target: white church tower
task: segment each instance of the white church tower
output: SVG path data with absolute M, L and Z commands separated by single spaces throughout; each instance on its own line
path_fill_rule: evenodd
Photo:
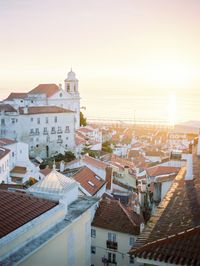
M 69 102 L 70 102 L 70 109 L 76 112 L 75 119 L 75 129 L 78 129 L 80 126 L 80 97 L 78 87 L 78 82 L 79 82 L 76 76 L 75 72 L 72 71 L 72 68 L 71 70 L 68 74 L 66 79 L 64 80 L 64 84 L 65 92 L 67 93 Z

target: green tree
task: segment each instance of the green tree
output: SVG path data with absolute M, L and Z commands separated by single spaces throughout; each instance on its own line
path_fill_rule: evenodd
M 108 141 L 107 141 L 103 143 L 102 146 L 102 151 L 109 153 L 112 153 L 112 149 L 110 145 L 112 144 Z
M 80 126 L 86 126 L 87 125 L 87 121 L 82 112 L 80 112 Z

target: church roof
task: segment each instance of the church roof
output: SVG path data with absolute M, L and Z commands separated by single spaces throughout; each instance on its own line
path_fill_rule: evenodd
M 5 100 L 21 99 L 24 99 L 27 95 L 28 94 L 23 92 L 21 93 L 10 93 L 10 94 Z
M 63 175 L 55 170 L 54 168 L 44 179 L 38 182 L 29 188 L 30 192 L 43 193 L 48 193 L 61 195 L 70 190 L 76 186 L 78 186 L 78 183 L 72 179 Z
M 55 84 L 39 84 L 39 85 L 29 92 L 29 94 L 46 94 L 47 97 L 50 97 L 59 91 L 61 89 Z

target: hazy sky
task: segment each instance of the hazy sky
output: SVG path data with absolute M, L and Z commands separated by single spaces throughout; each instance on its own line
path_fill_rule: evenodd
M 167 100 L 171 91 L 176 95 L 177 103 L 177 115 L 179 120 L 197 118 L 200 112 L 200 0 L 88 0 L 0 0 L 0 98 L 4 97 L 11 91 L 24 91 L 29 90 L 40 83 L 58 83 L 62 82 L 71 66 L 75 70 L 80 81 L 80 90 L 84 103 L 88 104 L 98 98 L 115 96 L 126 95 L 129 99 L 138 96 L 154 97 L 159 102 L 161 98 Z

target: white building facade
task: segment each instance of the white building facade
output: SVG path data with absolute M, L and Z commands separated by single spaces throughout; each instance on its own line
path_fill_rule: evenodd
M 64 89 L 60 83 L 58 87 L 58 85 L 54 84 L 41 84 L 32 90 L 27 93 L 11 93 L 4 101 L 5 104 L 9 104 L 15 108 L 21 107 L 34 106 L 56 106 L 60 107 L 74 111 L 74 118 L 75 128 L 78 129 L 80 125 L 80 98 L 78 86 L 78 80 L 75 73 L 71 70 L 68 74 L 66 79 L 64 81 Z
M 26 142 L 29 146 L 29 155 L 32 157 L 40 156 L 41 158 L 45 158 L 55 154 L 62 153 L 66 151 L 75 149 L 75 133 L 74 112 L 70 110 L 55 106 L 42 106 L 22 107 L 15 109 L 9 105 L 0 105 L 0 120 L 1 128 L 0 133 L 1 137 L 5 137 L 14 139 L 20 142 Z

